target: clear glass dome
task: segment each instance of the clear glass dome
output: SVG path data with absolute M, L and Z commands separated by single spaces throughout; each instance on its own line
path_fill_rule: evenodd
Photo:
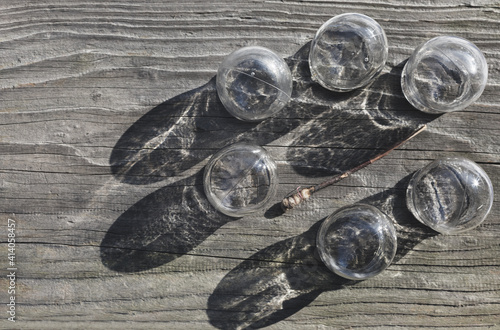
M 374 206 L 359 204 L 342 208 L 330 215 L 322 224 L 317 236 L 317 246 L 320 257 L 327 267 L 339 276 L 354 280 L 363 280 L 377 275 L 389 266 L 395 255 L 397 247 L 396 231 L 392 222 L 386 215 Z
M 477 226 L 484 221 L 492 206 L 493 200 L 493 189 L 491 181 L 482 168 L 472 161 L 464 158 L 445 158 L 434 161 L 414 174 L 408 186 L 406 200 L 408 208 L 419 221 L 439 232 L 445 234 L 457 233 L 469 230 Z
M 232 217 L 241 217 L 252 213 L 264 208 L 276 193 L 278 181 L 275 164 L 264 149 L 258 146 L 240 143 L 228 146 L 222 149 L 213 156 L 205 168 L 204 177 L 204 188 L 206 196 L 212 205 L 221 212 Z
M 388 57 L 388 43 L 384 30 L 375 20 L 365 15 L 354 13 L 349 13 L 336 16 L 324 23 L 317 32 L 311 45 L 309 61 L 312 79 L 327 89 L 340 92 L 352 90 L 366 85 L 378 74 L 382 71 Z
M 448 36 L 441 36 L 432 39 L 417 47 L 405 65 L 402 73 L 401 82 L 403 93 L 412 106 L 424 112 L 436 114 L 462 110 L 478 99 L 482 93 L 486 85 L 488 74 L 487 62 L 481 51 L 470 41 L 458 37 Z
M 237 50 L 226 57 L 219 67 L 216 79 L 216 86 L 219 97 L 227 111 L 238 119 L 246 121 L 258 121 L 270 117 L 283 108 L 289 101 L 292 94 L 292 76 L 289 68 L 284 60 L 267 48 L 255 46 L 250 46 Z

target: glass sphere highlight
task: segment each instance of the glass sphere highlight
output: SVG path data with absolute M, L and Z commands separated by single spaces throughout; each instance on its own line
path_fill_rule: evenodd
M 348 279 L 357 280 L 363 280 L 377 275 L 389 266 L 395 255 L 397 247 L 397 239 L 395 227 L 388 216 L 372 205 L 357 204 L 350 206 L 344 207 L 335 212 L 326 219 L 321 226 L 317 236 L 317 246 L 320 257 L 327 267 L 338 275 Z
M 292 95 L 292 76 L 289 68 L 284 60 L 267 48 L 255 46 L 249 46 L 235 51 L 225 58 L 219 67 L 216 79 L 216 86 L 219 97 L 227 111 L 238 119 L 245 121 L 258 121 L 269 117 L 285 107 Z
M 467 107 L 478 99 L 486 86 L 488 74 L 487 62 L 482 52 L 470 41 L 458 37 L 448 36 L 441 36 L 432 39 L 417 47 L 405 65 L 402 73 L 401 82 L 403 93 L 411 105 L 424 112 L 437 114 L 461 110 Z
M 409 183 L 406 200 L 408 208 L 419 221 L 437 231 L 444 234 L 449 234 L 463 232 L 471 229 L 483 222 L 492 207 L 493 199 L 493 189 L 491 181 L 482 168 L 472 161 L 464 158 L 445 158 L 432 162 L 415 173 Z
M 321 26 L 313 40 L 310 51 L 309 62 L 312 79 L 329 90 L 340 92 L 346 92 L 366 85 L 378 74 L 382 71 L 388 57 L 388 43 L 384 30 L 375 20 L 365 15 L 354 13 L 349 13 L 333 17 Z
M 265 207 L 270 200 L 275 194 L 278 182 L 275 163 L 264 149 L 258 146 L 240 143 L 228 146 L 217 152 L 211 159 L 207 165 L 204 172 L 204 187 L 205 193 L 209 201 L 216 209 L 225 214 L 234 217 L 241 217 L 252 213 Z

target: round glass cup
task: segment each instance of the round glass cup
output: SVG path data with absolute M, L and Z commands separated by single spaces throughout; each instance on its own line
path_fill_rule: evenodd
M 472 229 L 482 223 L 488 214 L 492 206 L 494 194 L 492 184 L 488 176 L 481 167 L 472 161 L 465 158 L 443 158 L 432 162 L 415 173 L 409 183 L 406 196 L 407 207 L 420 222 L 443 234 L 450 234 L 462 232 Z
M 389 266 L 395 255 L 397 247 L 397 238 L 394 226 L 389 217 L 374 206 L 362 204 L 357 204 L 341 208 L 328 217 L 322 224 L 317 236 L 317 244 L 318 252 L 322 260 L 328 268 L 338 275 L 348 279 L 357 280 L 364 280 L 377 275 Z
M 269 49 L 256 46 L 251 46 L 239 49 L 227 56 L 220 65 L 218 71 L 216 79 L 216 86 L 219 97 L 226 110 L 235 117 L 244 121 L 259 121 L 269 117 L 285 107 L 291 98 L 293 82 L 291 72 L 285 61 Z
M 401 79 L 402 90 L 406 98 L 412 106 L 424 112 L 436 114 L 462 110 L 477 100 L 482 93 L 487 83 L 488 69 L 486 60 L 482 52 L 470 41 L 455 36 L 438 36 L 417 47 L 404 66 Z
M 276 171 L 276 166 L 274 162 L 263 148 L 250 144 L 238 143 L 226 147 L 217 152 L 210 160 L 205 169 L 204 174 L 204 190 L 207 197 L 211 204 L 219 211 L 229 216 L 236 217 L 241 217 L 257 211 L 265 207 L 275 194 L 277 189 L 278 179 Z
M 388 57 L 388 43 L 384 30 L 375 20 L 365 15 L 354 13 L 348 13 L 333 17 L 321 26 L 317 32 L 312 42 L 309 57 L 309 64 L 313 80 L 329 90 L 340 92 L 347 92 L 366 85 L 382 71 Z

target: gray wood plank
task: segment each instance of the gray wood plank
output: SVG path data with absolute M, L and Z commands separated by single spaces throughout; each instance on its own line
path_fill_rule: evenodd
M 404 206 L 405 188 L 412 173 L 440 156 L 465 156 L 479 163 L 490 176 L 496 190 L 500 188 L 500 104 L 497 91 L 500 84 L 500 7 L 496 1 L 448 1 L 438 4 L 427 1 L 255 1 L 240 3 L 232 1 L 51 1 L 0 1 L 0 242 L 0 274 L 1 328 L 38 329 L 238 328 L 267 326 L 271 329 L 404 328 L 500 328 L 500 204 L 497 196 L 490 214 L 483 224 L 470 232 L 449 236 L 440 235 L 419 224 Z M 315 184 L 380 152 L 425 122 L 428 129 L 384 158 L 319 193 L 292 212 L 280 216 L 274 207 L 240 219 L 227 218 L 213 210 L 204 196 L 201 183 L 202 169 L 212 154 L 227 143 L 250 140 L 265 147 L 278 161 L 280 185 L 273 204 L 297 187 Z M 489 67 L 488 85 L 480 99 L 464 111 L 431 117 L 412 108 L 402 95 L 399 80 L 403 63 L 419 43 L 441 34 L 457 35 L 473 41 L 485 54 Z M 347 94 L 329 93 L 311 82 L 307 67 L 308 44 L 321 24 L 334 15 L 346 12 L 361 12 L 374 18 L 385 28 L 390 46 L 388 62 L 381 75 L 369 86 Z M 314 238 L 319 222 L 341 206 L 363 201 L 380 207 L 394 218 L 398 232 L 399 246 L 395 262 L 379 276 L 354 284 L 331 275 L 314 256 Z M 287 61 L 294 74 L 294 95 L 291 104 L 274 118 L 255 124 L 241 123 L 226 113 L 217 97 L 214 78 L 219 62 L 232 51 L 245 45 L 261 45 L 274 50 Z M 16 220 L 16 324 L 7 321 L 8 283 L 7 219 Z

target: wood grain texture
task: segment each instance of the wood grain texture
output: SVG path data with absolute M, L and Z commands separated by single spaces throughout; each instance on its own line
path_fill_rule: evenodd
M 414 328 L 499 328 L 500 320 L 500 202 L 497 196 L 487 221 L 471 232 L 449 236 L 439 235 L 419 224 L 408 212 L 403 198 L 410 174 L 440 156 L 465 156 L 479 163 L 489 175 L 496 190 L 500 190 L 500 104 L 497 91 L 500 85 L 500 3 L 493 1 L 336 1 L 106 1 L 4 1 L 0 2 L 0 242 L 0 275 L 0 328 L 39 329 L 226 329 L 267 326 L 271 329 Z M 315 195 L 309 202 L 282 216 L 272 208 L 238 220 L 215 213 L 204 197 L 201 181 L 203 168 L 211 155 L 222 146 L 237 141 L 251 141 L 264 146 L 278 162 L 280 185 L 274 203 L 300 185 L 311 185 L 382 150 L 422 123 L 428 123 L 427 130 L 383 159 Z M 457 35 L 473 41 L 485 54 L 489 67 L 488 85 L 480 99 L 464 111 L 431 117 L 414 110 L 404 99 L 399 84 L 402 64 L 420 42 L 441 34 Z M 368 87 L 346 94 L 330 93 L 311 83 L 307 68 L 307 46 L 322 23 L 331 17 L 344 12 L 361 12 L 374 18 L 384 27 L 390 44 L 389 59 L 381 75 Z M 362 201 L 378 206 L 393 217 L 397 228 L 399 246 L 395 262 L 379 276 L 356 284 L 330 275 L 314 256 L 314 238 L 319 222 L 339 207 Z M 290 105 L 275 118 L 256 124 L 241 123 L 227 114 L 216 96 L 214 78 L 219 62 L 232 51 L 248 44 L 268 47 L 285 58 L 294 75 L 294 95 Z M 7 232 L 8 218 L 15 219 L 17 226 L 17 323 L 7 322 Z

